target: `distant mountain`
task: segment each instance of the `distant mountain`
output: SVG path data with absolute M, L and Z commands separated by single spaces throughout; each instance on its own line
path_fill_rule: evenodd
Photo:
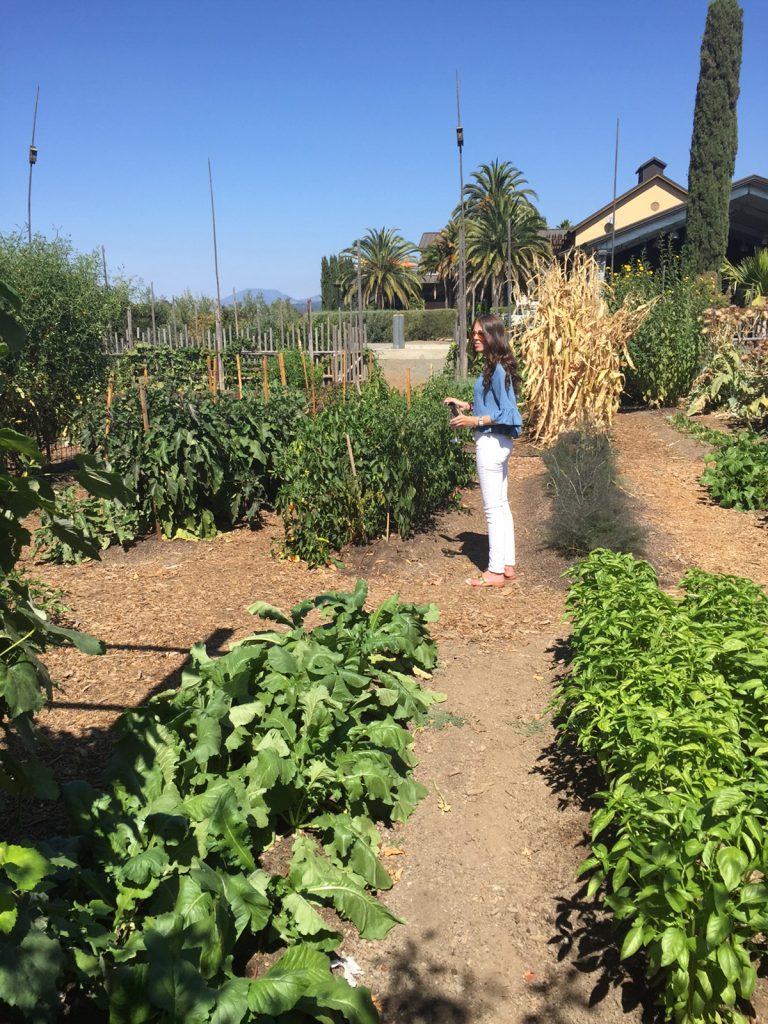
M 249 295 L 254 298 L 260 294 L 266 304 L 270 305 L 278 299 L 287 300 L 299 309 L 305 310 L 308 299 L 297 300 L 278 290 L 268 288 L 250 287 L 237 292 L 234 297 L 239 303 Z M 321 295 L 316 295 L 311 297 L 312 306 L 313 310 L 319 310 L 321 306 Z M 234 300 L 232 295 L 222 299 L 222 305 L 232 305 Z

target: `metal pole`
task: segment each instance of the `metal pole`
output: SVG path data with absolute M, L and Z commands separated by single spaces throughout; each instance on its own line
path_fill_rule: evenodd
M 459 316 L 459 347 L 457 369 L 459 377 L 466 377 L 468 368 L 467 359 L 467 320 L 466 295 L 465 219 L 464 189 L 463 172 L 463 155 L 464 133 L 461 123 L 459 81 L 458 71 L 456 71 L 456 86 L 457 120 L 456 136 L 459 156 L 460 194 L 459 260 L 459 294 L 458 298 Z
M 215 335 L 215 355 L 217 363 L 217 381 L 219 390 L 223 390 L 222 339 L 222 321 L 220 291 L 220 284 L 215 217 L 214 199 L 211 164 L 210 158 L 208 158 L 209 183 L 211 206 L 213 241 L 216 284 Z
M 155 344 L 157 339 L 156 326 L 155 301 L 153 282 L 150 282 L 151 319 L 152 325 L 152 343 Z
M 362 336 L 363 323 L 362 290 L 362 276 L 361 265 L 360 242 L 358 239 L 356 243 L 357 267 L 357 305 L 358 313 L 357 318 L 359 335 Z
M 36 122 L 40 89 L 38 84 L 37 88 L 34 111 L 31 142 L 29 150 L 29 168 L 28 191 L 28 243 L 31 247 L 32 238 L 31 217 L 32 169 L 37 160 L 38 151 L 35 145 Z
M 613 190 L 611 244 L 611 280 L 613 280 L 614 272 L 615 246 L 616 220 L 617 177 L 618 167 L 619 135 L 619 118 L 617 118 L 616 125 L 615 153 Z
M 512 284 L 511 261 L 511 218 L 507 218 L 507 307 L 511 309 L 511 290 Z

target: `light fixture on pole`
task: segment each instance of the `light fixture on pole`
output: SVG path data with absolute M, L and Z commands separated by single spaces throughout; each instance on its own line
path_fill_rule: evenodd
M 28 158 L 29 162 L 28 195 L 28 243 L 31 247 L 32 238 L 31 215 L 32 170 L 37 161 L 38 154 L 38 150 L 35 144 L 36 121 L 38 108 L 39 94 L 40 89 L 38 84 L 37 88 L 33 118 L 32 135 Z
M 456 72 L 456 86 L 457 120 L 456 137 L 459 157 L 460 201 L 458 299 L 459 327 L 457 373 L 460 378 L 466 377 L 468 369 L 467 358 L 467 321 L 466 298 L 465 219 L 463 168 L 463 157 L 464 131 L 461 124 L 459 82 L 458 70 Z

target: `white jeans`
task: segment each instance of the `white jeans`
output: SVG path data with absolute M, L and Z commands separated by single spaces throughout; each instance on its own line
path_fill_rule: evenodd
M 512 439 L 506 435 L 476 433 L 476 461 L 489 539 L 489 557 L 488 572 L 503 573 L 505 565 L 514 566 L 516 561 L 513 517 L 508 500 L 508 462 L 512 447 Z

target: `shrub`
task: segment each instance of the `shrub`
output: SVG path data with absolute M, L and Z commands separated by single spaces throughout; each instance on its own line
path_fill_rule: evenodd
M 397 312 L 404 315 L 405 341 L 426 340 L 453 339 L 456 322 L 456 310 L 450 309 L 374 310 L 366 310 L 364 314 L 369 343 L 392 343 L 392 318 Z M 325 323 L 338 324 L 339 316 L 338 312 L 322 312 L 313 317 L 313 323 Z M 346 311 L 342 315 L 346 322 L 357 315 Z
M 553 498 L 551 513 L 547 528 L 548 544 L 568 555 L 584 555 L 596 548 L 607 548 L 614 551 L 640 553 L 644 548 L 644 531 L 634 514 L 625 492 L 620 486 L 615 456 L 607 435 L 584 429 L 562 434 L 552 449 L 544 453 L 543 460 L 548 472 L 548 487 Z
M 610 304 L 614 308 L 626 301 L 640 303 L 655 300 L 650 313 L 631 338 L 628 345 L 630 360 L 625 369 L 625 396 L 631 402 L 657 406 L 672 405 L 688 393 L 703 364 L 707 348 L 702 319 L 710 301 L 710 288 L 705 282 L 692 280 L 685 274 L 682 262 L 668 244 L 662 251 L 661 265 L 656 271 L 643 259 L 625 265 L 615 278 L 609 293 Z

